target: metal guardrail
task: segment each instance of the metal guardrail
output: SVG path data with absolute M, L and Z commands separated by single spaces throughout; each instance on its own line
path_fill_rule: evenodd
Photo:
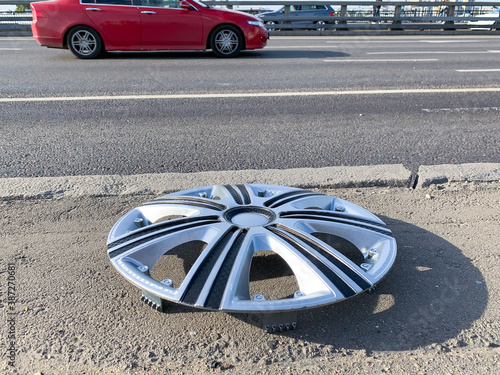
M 18 30 L 22 31 L 31 29 L 32 17 L 31 13 L 22 13 L 4 14 L 0 13 L 0 32 L 6 30 Z
M 468 25 L 469 21 L 489 20 L 494 21 L 493 25 L 482 26 L 491 31 L 500 31 L 500 17 L 483 17 L 490 9 L 496 6 L 500 6 L 500 1 L 484 2 L 475 2 L 427 1 L 423 2 L 383 1 L 378 0 L 366 1 L 289 1 L 285 0 L 279 1 L 254 0 L 250 1 L 233 0 L 203 1 L 208 5 L 224 7 L 231 9 L 244 7 L 247 11 L 254 13 L 271 6 L 284 6 L 284 17 L 271 17 L 266 20 L 280 22 L 273 27 L 282 30 L 294 30 L 317 29 L 316 21 L 322 21 L 326 23 L 321 25 L 322 30 L 348 31 L 353 30 L 379 31 L 384 30 L 411 30 L 415 31 L 432 30 L 450 30 L 478 28 L 478 26 Z M 290 16 L 290 9 L 292 5 L 330 5 L 337 10 L 335 16 L 312 17 Z M 30 13 L 24 14 L 0 14 L 0 30 L 11 30 L 28 29 L 32 19 Z M 0 4 L 29 4 L 31 1 L 21 0 L 0 0 Z M 376 7 L 379 11 L 375 16 Z
M 256 1 L 220 0 L 218 1 L 204 1 L 207 5 L 226 6 L 230 8 L 241 6 L 249 7 L 254 6 L 271 6 L 284 5 L 284 17 L 268 17 L 265 21 L 281 22 L 272 28 L 283 30 L 304 29 L 315 29 L 319 27 L 314 22 L 323 21 L 321 29 L 341 31 L 360 30 L 453 30 L 476 28 L 477 26 L 469 25 L 467 21 L 488 20 L 496 21 L 491 30 L 500 31 L 500 27 L 494 30 L 495 25 L 500 25 L 500 18 L 489 18 L 480 16 L 495 6 L 500 6 L 500 1 L 486 2 L 466 2 L 432 1 L 419 2 L 374 0 L 370 1 Z M 336 15 L 328 17 L 303 17 L 290 15 L 290 9 L 292 5 L 330 5 L 337 9 Z M 379 14 L 375 16 L 375 9 L 379 7 Z

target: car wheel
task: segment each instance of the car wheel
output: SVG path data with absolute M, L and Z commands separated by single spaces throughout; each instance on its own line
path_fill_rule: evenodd
M 318 21 L 315 23 L 317 26 L 316 30 L 319 31 L 324 31 L 325 29 L 324 25 L 326 25 L 326 22 L 324 21 Z
M 82 59 L 89 59 L 96 58 L 102 53 L 103 49 L 103 43 L 101 38 L 99 34 L 93 29 L 89 27 L 83 26 L 78 26 L 73 28 L 68 35 L 67 40 L 68 47 L 75 56 Z
M 273 31 L 280 30 L 276 28 L 276 26 L 278 23 L 279 22 L 272 21 L 269 21 L 265 22 L 265 23 L 267 30 L 272 31 Z
M 233 26 L 229 25 L 223 25 L 214 30 L 211 37 L 211 48 L 216 56 L 221 57 L 233 57 L 237 55 L 241 50 L 243 46 L 243 37 L 238 29 Z

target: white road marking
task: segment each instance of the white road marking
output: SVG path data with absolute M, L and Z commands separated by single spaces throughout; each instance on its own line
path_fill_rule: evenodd
M 496 111 L 500 111 L 500 107 L 472 107 L 468 108 L 446 108 L 426 109 L 422 109 L 422 111 L 430 113 L 447 112 L 459 112 L 457 113 L 466 112 L 481 112 Z
M 2 37 L 1 39 L 0 37 L 0 42 L 7 41 L 25 41 L 27 40 L 34 41 L 34 38 L 32 37 Z
M 500 72 L 500 69 L 458 69 L 460 70 L 455 70 L 458 72 Z
M 17 51 L 22 50 L 22 48 L 0 48 L 0 51 Z
M 386 43 L 390 41 L 392 45 L 392 43 L 408 43 L 408 40 L 400 40 L 382 39 L 376 40 L 378 39 L 360 39 L 362 40 L 350 41 L 328 41 L 325 43 L 348 43 L 352 44 L 353 43 L 357 43 L 369 41 L 371 43 Z M 413 40 L 413 42 L 428 43 L 477 43 L 482 41 L 475 39 L 461 39 L 459 40 Z
M 304 49 L 323 48 L 323 49 L 328 48 L 338 48 L 338 46 L 334 45 L 320 45 L 314 46 L 282 46 L 270 47 L 266 47 L 265 50 L 290 49 L 288 50 Z
M 362 59 L 358 60 L 323 60 L 326 62 L 432 62 L 439 61 L 439 59 Z
M 385 43 L 389 42 L 394 43 L 403 43 L 408 44 L 409 41 L 415 43 L 425 43 L 434 40 L 430 37 L 423 39 L 423 35 L 413 35 L 415 36 L 406 35 L 399 38 L 395 36 L 350 36 L 314 36 L 278 36 L 276 35 L 271 37 L 270 41 L 271 45 L 275 41 L 282 41 L 289 40 L 287 41 L 300 40 L 317 40 L 322 42 L 340 44 L 378 43 Z M 456 43 L 472 43 L 497 41 L 498 37 L 492 33 L 492 35 L 481 35 L 480 38 L 477 36 L 466 36 L 462 35 L 459 39 L 456 39 L 452 36 L 447 36 L 447 41 L 456 41 Z M 436 39 L 442 41 L 446 40 L 441 37 Z
M 412 51 L 406 52 L 398 51 L 376 52 L 367 52 L 368 55 L 394 54 L 481 54 L 500 53 L 500 51 L 489 50 L 487 51 Z
M 394 43 L 408 43 L 408 41 L 404 40 L 399 40 L 383 39 L 379 40 L 365 39 L 358 39 L 360 40 L 340 41 L 326 41 L 326 43 L 330 43 L 349 44 L 357 44 L 369 42 L 370 43 L 385 43 L 389 42 Z
M 474 43 L 481 42 L 480 40 L 468 39 L 454 39 L 452 40 L 421 40 L 418 42 L 425 43 L 465 43 L 463 42 L 470 43 Z
M 95 96 L 59 97 L 26 97 L 0 98 L 0 103 L 27 102 L 49 102 L 72 101 L 92 101 L 115 100 L 155 100 L 178 99 L 210 99 L 233 98 L 253 98 L 286 97 L 334 96 L 353 95 L 377 95 L 400 94 L 432 94 L 441 93 L 445 94 L 456 93 L 479 93 L 500 92 L 500 87 L 490 88 L 478 88 L 426 89 L 400 89 L 378 90 L 327 91 L 315 91 L 307 92 L 303 91 L 297 92 L 268 92 L 246 93 L 225 93 L 203 94 L 192 94 L 138 95 Z

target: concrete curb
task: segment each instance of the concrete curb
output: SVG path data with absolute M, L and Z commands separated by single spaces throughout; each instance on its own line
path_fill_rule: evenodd
M 417 188 L 424 188 L 434 184 L 438 184 L 458 182 L 500 182 L 500 163 L 472 163 L 468 164 L 463 164 L 453 165 L 449 164 L 428 166 L 420 166 L 418 170 L 418 179 Z
M 111 196 L 149 194 L 157 196 L 193 187 L 220 184 L 233 184 L 250 183 L 269 184 L 308 188 L 366 187 L 371 186 L 400 187 L 408 187 L 411 181 L 411 172 L 402 165 L 391 165 L 359 166 L 346 167 L 342 166 L 320 168 L 307 168 L 280 170 L 273 169 L 265 170 L 220 171 L 209 172 L 148 174 L 123 176 L 116 175 L 21 178 L 10 178 L 0 179 L 0 200 L 17 199 L 98 196 Z
M 273 169 L 265 170 L 221 171 L 190 173 L 172 173 L 129 175 L 128 176 L 112 175 L 20 178 L 10 178 L 0 179 L 0 200 L 97 196 L 142 195 L 147 194 L 157 196 L 195 187 L 219 184 L 230 184 L 253 183 L 290 186 L 304 188 L 398 187 L 410 187 L 412 180 L 412 173 L 401 164 L 389 165 L 359 166 L 340 166 L 320 168 L 302 168 L 282 170 Z M 416 188 L 425 188 L 435 184 L 463 182 L 500 182 L 500 163 L 470 163 L 472 164 L 420 166 Z

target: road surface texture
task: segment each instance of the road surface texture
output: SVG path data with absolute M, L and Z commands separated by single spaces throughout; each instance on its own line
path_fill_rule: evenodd
M 15 372 L 8 366 L 7 349 L 4 339 L 0 356 L 0 370 L 5 373 L 30 374 L 183 374 L 206 373 L 263 374 L 493 374 L 500 358 L 500 265 L 498 250 L 500 210 L 500 185 L 498 181 L 489 183 L 467 182 L 433 184 L 429 187 L 415 189 L 392 187 L 336 189 L 319 189 L 321 193 L 337 196 L 364 207 L 382 218 L 393 232 L 398 244 L 398 257 L 392 270 L 374 293 L 361 295 L 341 303 L 298 313 L 298 330 L 283 333 L 265 334 L 253 316 L 197 311 L 191 308 L 170 304 L 167 313 L 159 313 L 140 301 L 140 292 L 115 271 L 107 257 L 106 238 L 112 226 L 125 212 L 153 197 L 148 195 L 90 197 L 86 196 L 43 199 L 11 199 L 0 202 L 0 221 L 2 290 L 5 295 L 8 275 L 6 264 L 14 264 L 17 296 L 15 321 L 16 341 Z M 272 278 L 260 285 L 271 287 L 286 284 L 291 275 Z M 262 272 L 276 274 L 276 269 L 264 268 Z M 7 322 L 6 309 L 2 309 L 1 320 Z
M 260 51 L 246 52 L 236 59 L 219 59 L 206 52 L 111 55 L 103 60 L 79 61 L 68 51 L 42 48 L 31 38 L 0 38 L 0 138 L 0 177 L 62 176 L 215 171 L 250 169 L 356 166 L 401 163 L 415 174 L 419 165 L 484 162 L 499 162 L 500 129 L 498 125 L 500 89 L 499 72 L 500 36 L 469 36 L 319 37 L 272 37 L 268 47 Z

